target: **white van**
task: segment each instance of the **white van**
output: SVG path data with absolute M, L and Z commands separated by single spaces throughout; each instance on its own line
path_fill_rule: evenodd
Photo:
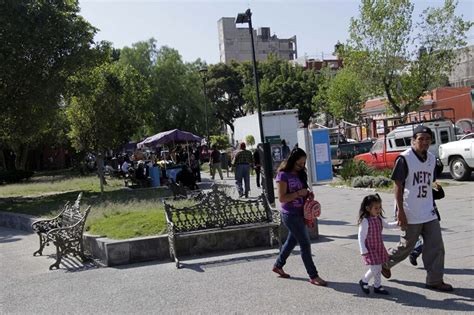
M 420 124 L 429 127 L 433 133 L 433 138 L 429 150 L 437 158 L 439 158 L 439 146 L 442 144 L 457 140 L 456 137 L 453 123 L 449 120 L 438 120 L 434 121 L 428 121 L 420 123 L 402 125 L 389 132 L 386 137 L 387 141 L 387 152 L 402 151 L 410 148 L 414 129 Z

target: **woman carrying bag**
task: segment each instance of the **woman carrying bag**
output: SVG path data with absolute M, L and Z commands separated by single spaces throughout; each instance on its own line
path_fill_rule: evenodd
M 302 259 L 309 277 L 309 283 L 320 286 L 326 286 L 327 282 L 320 277 L 312 258 L 310 238 L 305 224 L 304 213 L 304 207 L 305 201 L 310 192 L 308 189 L 306 168 L 305 167 L 307 156 L 303 149 L 295 148 L 290 153 L 287 159 L 283 161 L 278 169 L 278 173 L 276 179 L 278 190 L 278 197 L 281 204 L 281 218 L 288 230 L 288 236 L 281 249 L 272 271 L 284 278 L 288 278 L 291 276 L 283 271 L 283 267 L 286 263 L 287 259 L 296 245 L 299 243 Z

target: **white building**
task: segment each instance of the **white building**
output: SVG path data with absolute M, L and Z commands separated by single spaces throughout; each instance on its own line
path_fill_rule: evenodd
M 252 61 L 251 39 L 248 27 L 237 28 L 235 22 L 235 18 L 227 17 L 223 17 L 218 22 L 219 45 L 220 55 L 220 61 L 224 63 L 229 64 L 232 60 L 239 61 Z M 254 36 L 256 56 L 256 60 L 266 60 L 269 54 L 271 53 L 284 60 L 295 60 L 297 57 L 297 51 L 296 36 L 286 39 L 280 39 L 275 35 L 271 35 L 270 27 L 262 27 L 254 31 Z

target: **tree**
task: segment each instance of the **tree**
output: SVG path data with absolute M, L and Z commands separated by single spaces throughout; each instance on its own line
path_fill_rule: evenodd
M 142 108 L 149 96 L 149 88 L 143 77 L 130 66 L 122 66 L 116 63 L 105 63 L 91 70 L 83 71 L 71 78 L 71 86 L 68 101 L 67 115 L 71 126 L 69 136 L 74 147 L 78 150 L 95 152 L 98 159 L 99 171 L 101 182 L 101 191 L 103 191 L 102 159 L 106 150 L 114 149 L 125 143 L 140 126 Z
M 24 169 L 29 149 L 37 143 L 52 116 L 59 107 L 61 102 L 61 95 L 64 93 L 66 78 L 83 66 L 88 64 L 88 58 L 96 29 L 78 15 L 79 8 L 77 1 L 52 1 L 6 0 L 0 2 L 0 19 L 1 23 L 0 38 L 0 103 L 0 141 L 12 149 L 16 155 L 15 164 L 16 169 Z
M 456 63 L 455 51 L 465 46 L 466 33 L 473 24 L 455 15 L 456 2 L 452 0 L 446 0 L 441 8 L 427 8 L 421 16 L 422 21 L 414 27 L 412 22 L 413 4 L 408 0 L 362 0 L 359 17 L 351 19 L 350 38 L 346 51 L 345 60 L 350 67 L 370 84 L 371 90 L 374 94 L 384 93 L 392 111 L 400 115 L 405 115 L 411 111 L 417 110 L 421 104 L 419 99 L 427 90 L 438 86 L 445 79 L 446 73 L 450 71 Z
M 245 138 L 245 142 L 251 147 L 253 147 L 255 144 L 255 139 L 253 135 L 247 135 Z
M 241 65 L 235 62 L 230 65 L 222 63 L 216 64 L 209 67 L 208 75 L 208 79 L 206 83 L 207 96 L 209 99 L 216 117 L 230 127 L 233 132 L 234 128 L 233 123 L 234 119 L 245 115 L 247 111 L 244 107 L 245 105 L 245 101 L 243 93 L 244 83 L 241 71 Z
M 346 68 L 339 71 L 331 82 L 331 83 L 327 92 L 330 112 L 334 115 L 335 118 L 352 122 L 356 121 L 360 114 L 362 109 L 363 103 L 365 101 L 364 96 L 364 87 L 357 75 L 348 68 Z
M 306 128 L 308 126 L 310 119 L 313 115 L 312 99 L 317 92 L 317 78 L 315 72 L 311 70 L 305 70 L 300 66 L 291 64 L 270 54 L 268 59 L 258 64 L 260 76 L 260 93 L 262 110 L 272 111 L 273 110 L 298 109 L 299 118 L 303 123 Z M 255 108 L 254 101 L 255 91 L 252 84 L 252 93 L 245 93 L 246 97 L 247 103 L 252 104 L 249 108 Z

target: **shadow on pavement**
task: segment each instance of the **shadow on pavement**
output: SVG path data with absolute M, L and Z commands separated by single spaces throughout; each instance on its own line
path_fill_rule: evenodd
M 350 294 L 364 298 L 374 298 L 388 300 L 400 304 L 412 307 L 418 307 L 426 309 L 431 309 L 455 311 L 474 311 L 474 306 L 463 302 L 471 302 L 473 301 L 472 297 L 474 293 L 472 289 L 468 289 L 456 288 L 454 292 L 450 293 L 446 293 L 446 298 L 442 300 L 435 300 L 429 299 L 424 295 L 409 290 L 404 290 L 390 286 L 391 282 L 425 289 L 423 284 L 415 282 L 395 280 L 390 280 L 389 282 L 383 284 L 384 287 L 390 294 L 386 296 L 373 293 L 373 286 L 369 289 L 371 290 L 370 294 L 363 293 L 357 283 L 339 282 L 329 282 L 328 287 L 336 291 Z M 458 295 L 462 298 L 450 298 L 454 295 Z
M 443 292 L 435 291 L 447 296 L 442 300 L 432 300 L 421 294 L 394 288 L 394 293 L 393 295 L 398 297 L 396 302 L 405 305 L 415 307 L 421 307 L 431 309 L 453 310 L 474 312 L 474 305 L 465 303 L 462 302 L 474 302 L 474 289 L 462 288 L 454 288 L 454 291 L 450 292 Z M 410 287 L 418 287 L 427 290 L 424 283 L 421 283 L 412 281 L 391 279 L 390 282 L 401 284 Z
M 6 231 L 4 233 L 0 233 L 0 243 L 10 243 L 18 241 L 21 241 L 22 239 L 20 236 L 32 234 L 27 232 L 19 230 L 15 230 L 14 229 L 15 233 L 11 233 Z
M 449 268 L 445 268 L 444 271 L 445 274 L 458 275 L 474 275 L 474 269 L 459 269 Z
M 213 267 L 218 267 L 226 265 L 238 264 L 239 263 L 250 262 L 260 260 L 264 260 L 275 257 L 279 254 L 277 253 L 266 253 L 268 254 L 263 254 L 247 256 L 242 256 L 229 258 L 219 259 L 214 260 L 210 261 L 196 263 L 192 263 L 180 262 L 181 268 L 184 269 L 189 269 L 198 272 L 206 272 L 203 268 L 208 267 L 212 268 Z M 298 251 L 293 251 L 296 252 Z

